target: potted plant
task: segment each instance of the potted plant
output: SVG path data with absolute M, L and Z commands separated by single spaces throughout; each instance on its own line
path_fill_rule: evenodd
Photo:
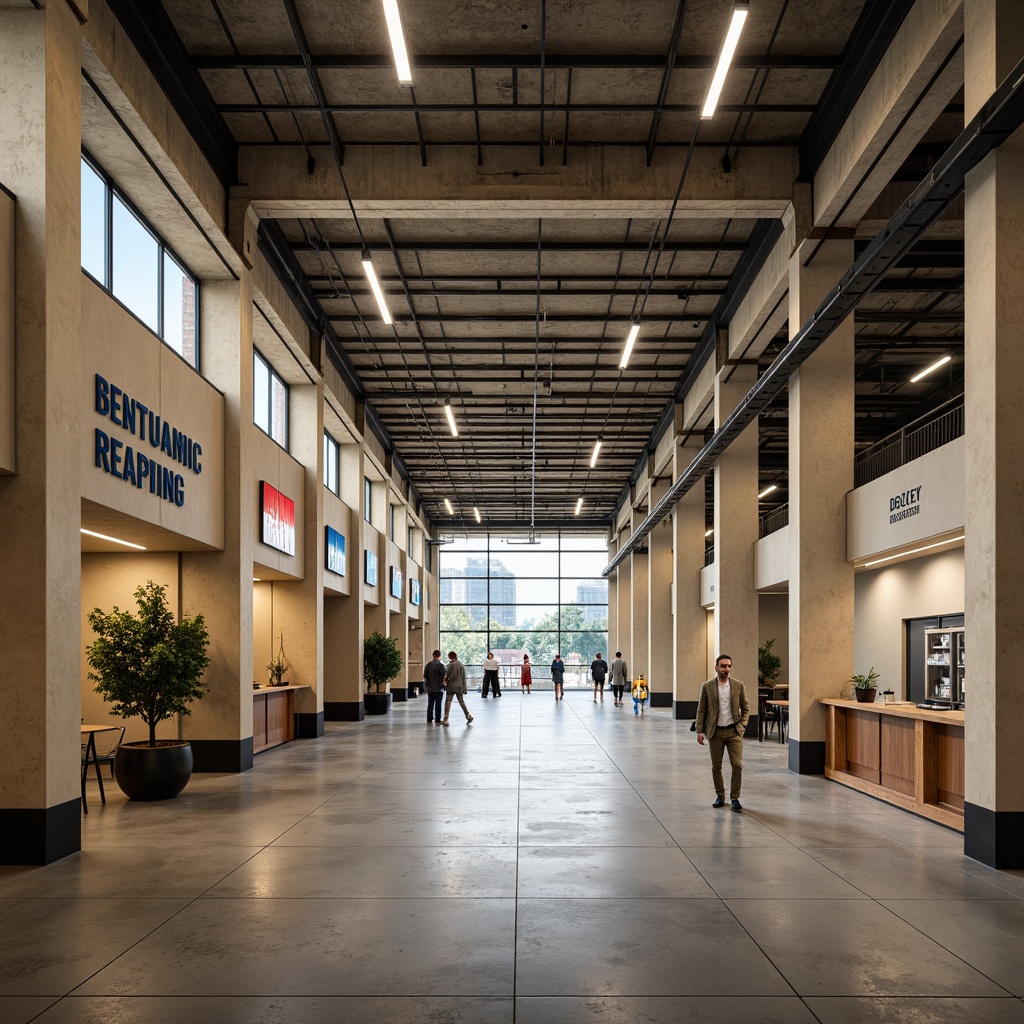
M 156 725 L 176 714 L 190 715 L 189 704 L 205 695 L 206 686 L 201 677 L 209 661 L 206 655 L 209 637 L 201 614 L 177 623 L 167 603 L 165 587 L 150 581 L 135 590 L 138 613 L 122 612 L 116 605 L 109 615 L 96 607 L 87 617 L 97 638 L 86 651 L 96 691 L 111 704 L 112 713 L 126 719 L 139 716 L 149 729 L 149 740 L 120 744 L 115 755 L 114 774 L 119 786 L 131 800 L 155 800 L 175 797 L 186 786 L 191 774 L 193 761 L 190 743 L 180 740 L 156 740 Z
M 389 709 L 390 693 L 382 692 L 382 688 L 392 679 L 399 675 L 403 668 L 403 658 L 394 638 L 386 637 L 375 631 L 364 639 L 364 675 L 368 689 L 364 696 L 364 703 L 366 714 L 387 714 Z M 374 692 L 369 692 L 372 685 Z
M 268 674 L 268 686 L 277 687 L 284 685 L 283 680 L 283 675 L 289 666 L 283 650 L 283 634 L 281 634 L 279 652 L 269 660 L 266 666 Z
M 781 673 L 782 661 L 780 657 L 771 652 L 776 640 L 772 638 L 765 641 L 758 649 L 758 687 L 768 687 L 773 686 Z
M 880 676 L 871 666 L 868 674 L 855 674 L 849 678 L 854 683 L 854 694 L 857 701 L 863 703 L 874 703 L 876 695 L 876 683 Z

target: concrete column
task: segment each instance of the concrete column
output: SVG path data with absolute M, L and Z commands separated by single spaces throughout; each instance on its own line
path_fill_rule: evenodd
M 642 673 L 649 678 L 650 596 L 649 592 L 650 564 L 650 539 L 649 536 L 640 549 L 630 555 L 631 569 L 630 574 L 631 596 L 631 625 L 629 642 L 615 648 L 621 650 L 629 671 L 630 678 L 636 678 Z M 630 534 L 632 534 L 647 515 L 645 508 L 632 511 Z
M 9 689 L 0 754 L 0 864 L 47 864 L 81 848 L 79 741 L 74 719 L 80 716 L 80 471 L 79 424 L 81 303 L 80 229 L 81 82 L 79 27 L 66 3 L 52 3 L 41 9 L 0 9 L 0 180 L 15 196 L 15 290 L 14 473 L 0 485 L 0 559 L 4 580 L 0 592 L 0 642 Z
M 252 415 L 253 359 L 252 273 L 244 270 L 240 281 L 204 281 L 201 290 L 201 355 L 203 375 L 224 394 L 224 551 L 181 553 L 181 602 L 185 614 L 203 613 L 210 636 L 209 664 L 204 677 L 209 689 L 205 697 L 191 706 L 191 713 L 182 723 L 183 737 L 191 741 L 196 772 L 239 772 L 251 768 L 253 755 L 252 680 L 264 674 L 253 675 L 253 560 L 258 524 L 258 498 L 254 466 L 255 427 Z
M 617 583 L 616 589 L 617 604 L 616 629 L 614 633 L 609 628 L 608 643 L 610 650 L 603 652 L 609 665 L 616 650 L 631 653 L 633 616 L 632 587 L 633 556 L 629 555 L 620 563 L 615 572 Z M 620 547 L 631 535 L 631 519 L 620 537 Z
M 854 421 L 854 319 L 851 315 L 800 368 L 791 380 L 789 395 L 789 541 L 790 545 L 789 604 L 790 723 L 789 768 L 794 772 L 816 774 L 824 773 L 826 714 L 818 699 L 837 695 L 854 671 L 854 572 L 847 560 L 846 495 L 853 485 Z M 853 239 L 830 241 L 821 246 L 808 266 L 803 266 L 818 243 L 808 241 L 797 247 L 790 261 L 790 334 L 794 336 L 854 261 Z
M 608 576 L 608 613 L 607 620 L 609 637 L 617 635 L 618 629 L 618 572 L 616 568 Z M 608 561 L 614 558 L 618 550 L 618 535 L 614 534 L 609 540 L 608 551 Z M 589 659 L 592 660 L 594 652 L 588 652 Z
M 757 425 L 753 422 L 716 463 L 714 474 L 714 533 L 717 582 L 713 657 L 723 653 L 731 655 L 734 676 L 745 684 L 752 717 L 756 715 L 758 602 L 753 580 L 753 549 L 758 533 L 758 444 Z M 756 380 L 756 367 L 724 367 L 715 375 L 714 412 L 716 430 L 746 394 Z
M 329 599 L 325 604 L 323 648 L 324 668 L 324 716 L 327 721 L 362 721 L 365 714 L 362 701 L 363 645 L 365 620 L 363 599 L 364 575 L 363 551 L 364 537 L 363 496 L 364 456 L 360 444 L 347 444 L 340 447 L 340 497 L 350 510 L 348 545 L 348 596 Z
M 672 707 L 674 686 L 674 654 L 672 604 L 670 598 L 673 580 L 673 527 L 671 517 L 667 517 L 653 529 L 648 538 L 648 616 L 646 674 L 649 680 L 650 707 Z M 665 494 L 671 483 L 671 478 L 667 476 L 652 481 L 649 505 L 652 509 Z M 637 671 L 630 666 L 635 678 Z
M 1017 669 L 1024 657 L 1024 539 L 1019 522 L 1024 486 L 1024 354 L 1019 343 L 1024 331 L 1024 301 L 1020 285 L 1024 268 L 1024 134 L 1020 130 L 967 176 L 965 196 L 965 396 L 966 476 L 965 615 L 968 654 L 965 771 L 965 854 L 994 867 L 1024 868 L 1024 763 L 1020 755 L 1020 739 L 1024 725 L 1024 706 Z M 965 119 L 971 119 L 1020 57 L 1024 35 L 1024 6 L 1012 0 L 967 0 L 965 7 Z
M 323 735 L 323 699 L 324 565 L 325 561 L 323 459 L 324 410 L 322 380 L 314 385 L 291 386 L 289 390 L 289 452 L 304 468 L 304 538 L 301 580 L 274 583 L 274 629 L 284 635 L 291 681 L 312 687 L 296 692 L 295 709 L 296 738 L 309 738 Z
M 676 503 L 672 516 L 673 546 L 673 612 L 674 706 L 676 719 L 695 719 L 701 684 L 707 679 L 707 613 L 700 603 L 700 573 L 704 563 L 705 541 L 705 484 L 702 478 Z M 677 447 L 674 454 L 674 479 L 678 479 L 702 447 L 699 440 L 692 439 Z

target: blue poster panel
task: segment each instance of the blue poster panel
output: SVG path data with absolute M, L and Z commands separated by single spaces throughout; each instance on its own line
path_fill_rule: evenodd
M 369 586 L 377 586 L 378 570 L 378 559 L 375 553 L 368 550 L 365 553 L 365 581 Z
M 391 596 L 398 599 L 402 599 L 404 588 L 404 576 L 401 570 L 395 566 L 391 566 L 390 592 Z
M 346 537 L 329 526 L 326 526 L 326 569 L 342 576 L 346 575 Z
M 421 604 L 421 597 L 420 582 L 415 579 L 410 579 L 410 600 L 411 604 L 417 606 Z

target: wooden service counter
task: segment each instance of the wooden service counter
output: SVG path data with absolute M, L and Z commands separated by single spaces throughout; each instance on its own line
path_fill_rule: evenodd
M 909 704 L 865 704 L 843 699 L 823 699 L 819 702 L 827 706 L 826 777 L 963 832 L 964 812 L 964 711 L 926 711 Z
M 264 686 L 253 690 L 253 749 L 254 753 L 288 742 L 294 738 L 294 692 L 309 686 L 289 685 L 277 687 Z

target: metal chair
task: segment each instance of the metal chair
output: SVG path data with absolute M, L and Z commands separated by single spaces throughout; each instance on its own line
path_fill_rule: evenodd
M 117 733 L 99 734 L 116 738 L 101 742 L 102 747 L 98 742 L 97 746 L 95 763 L 99 766 L 104 764 L 109 765 L 110 777 L 114 778 L 114 758 L 118 747 L 123 740 L 126 728 L 122 725 Z
M 774 706 L 770 708 L 767 703 L 772 697 L 767 693 L 759 693 L 758 700 L 759 705 L 758 712 L 761 725 L 759 732 L 765 739 L 777 724 L 781 732 L 782 725 L 781 716 L 782 709 Z

